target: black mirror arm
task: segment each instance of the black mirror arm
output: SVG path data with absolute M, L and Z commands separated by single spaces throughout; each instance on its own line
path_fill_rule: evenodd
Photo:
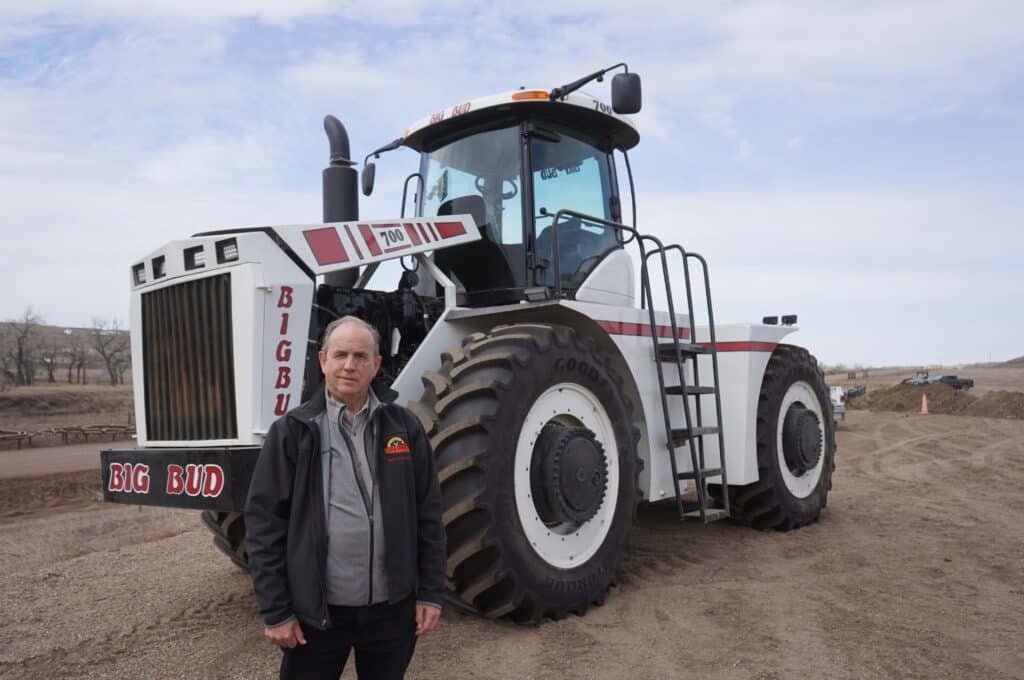
M 629 72 L 627 64 L 622 62 L 590 74 L 568 84 L 552 89 L 549 94 L 549 100 L 555 101 L 563 98 L 569 94 L 581 88 L 585 85 L 594 80 L 601 81 L 606 73 L 620 67 L 627 73 Z
M 381 154 L 399 148 L 402 144 L 405 138 L 398 138 L 367 154 L 364 160 L 364 166 L 369 161 L 370 157 L 379 158 Z

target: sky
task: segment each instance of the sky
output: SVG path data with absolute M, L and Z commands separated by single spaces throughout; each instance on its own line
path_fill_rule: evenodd
M 114 0 L 0 1 L 0 320 L 16 316 L 30 306 L 50 324 L 88 325 L 94 317 L 127 321 L 130 264 L 162 244 L 201 231 L 247 225 L 314 223 L 321 219 L 320 174 L 329 156 L 321 120 L 329 112 L 344 120 L 357 158 L 400 135 L 409 123 L 473 97 L 525 87 L 548 89 L 623 60 L 643 78 L 644 109 L 633 117 L 642 141 L 630 154 L 637 190 L 638 228 L 706 255 L 710 264 L 716 317 L 721 322 L 757 321 L 767 314 L 799 314 L 800 332 L 791 338 L 830 365 L 925 365 L 1007 360 L 1024 354 L 1024 4 L 1001 1 L 725 1 L 596 3 L 579 0 L 498 2 L 385 0 L 357 3 L 322 0 L 153 0 L 143 3 Z M 381 159 L 376 192 L 359 207 L 363 218 L 397 217 L 403 177 L 416 168 L 416 155 L 406 149 Z M 608 100 L 607 82 L 589 85 L 587 91 Z

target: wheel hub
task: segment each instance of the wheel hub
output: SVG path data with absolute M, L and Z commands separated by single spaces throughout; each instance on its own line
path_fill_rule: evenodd
M 535 444 L 531 464 L 531 489 L 535 507 L 543 522 L 550 524 L 572 523 L 581 524 L 593 518 L 603 502 L 607 486 L 608 470 L 604 449 L 591 430 L 585 427 L 571 427 L 551 422 L 545 425 Z
M 816 413 L 795 401 L 788 409 L 783 423 L 782 442 L 785 461 L 792 472 L 798 476 L 815 468 L 821 456 L 823 443 L 821 433 L 820 421 Z

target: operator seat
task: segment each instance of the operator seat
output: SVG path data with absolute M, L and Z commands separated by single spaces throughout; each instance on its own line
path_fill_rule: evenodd
M 441 250 L 435 252 L 434 259 L 437 266 L 448 274 L 454 275 L 464 286 L 470 300 L 478 293 L 484 291 L 494 291 L 489 297 L 491 305 L 517 301 L 522 295 L 516 288 L 516 282 L 507 258 L 500 244 L 492 240 L 493 229 L 486 221 L 486 207 L 482 196 L 468 195 L 453 198 L 441 204 L 438 209 L 437 216 L 468 214 L 472 216 L 483 238 L 480 240 Z

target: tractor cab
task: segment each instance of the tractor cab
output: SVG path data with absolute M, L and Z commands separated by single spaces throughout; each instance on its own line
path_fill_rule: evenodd
M 407 130 L 400 143 L 421 153 L 417 193 L 416 208 L 418 217 L 470 214 L 481 232 L 481 240 L 435 252 L 435 263 L 460 286 L 460 304 L 475 307 L 518 302 L 538 289 L 551 298 L 559 293 L 570 298 L 604 257 L 622 247 L 623 232 L 611 226 L 564 214 L 558 220 L 556 240 L 555 222 L 558 211 L 566 209 L 608 221 L 622 222 L 620 191 L 612 153 L 617 149 L 624 152 L 639 142 L 637 130 L 608 105 L 590 97 L 571 93 L 580 86 L 575 84 L 551 91 L 521 90 L 465 102 L 421 120 Z M 629 76 L 625 85 L 613 90 L 613 101 L 623 100 L 622 87 L 634 86 L 635 106 L 623 105 L 618 109 L 639 110 L 639 79 L 633 74 L 619 74 Z

